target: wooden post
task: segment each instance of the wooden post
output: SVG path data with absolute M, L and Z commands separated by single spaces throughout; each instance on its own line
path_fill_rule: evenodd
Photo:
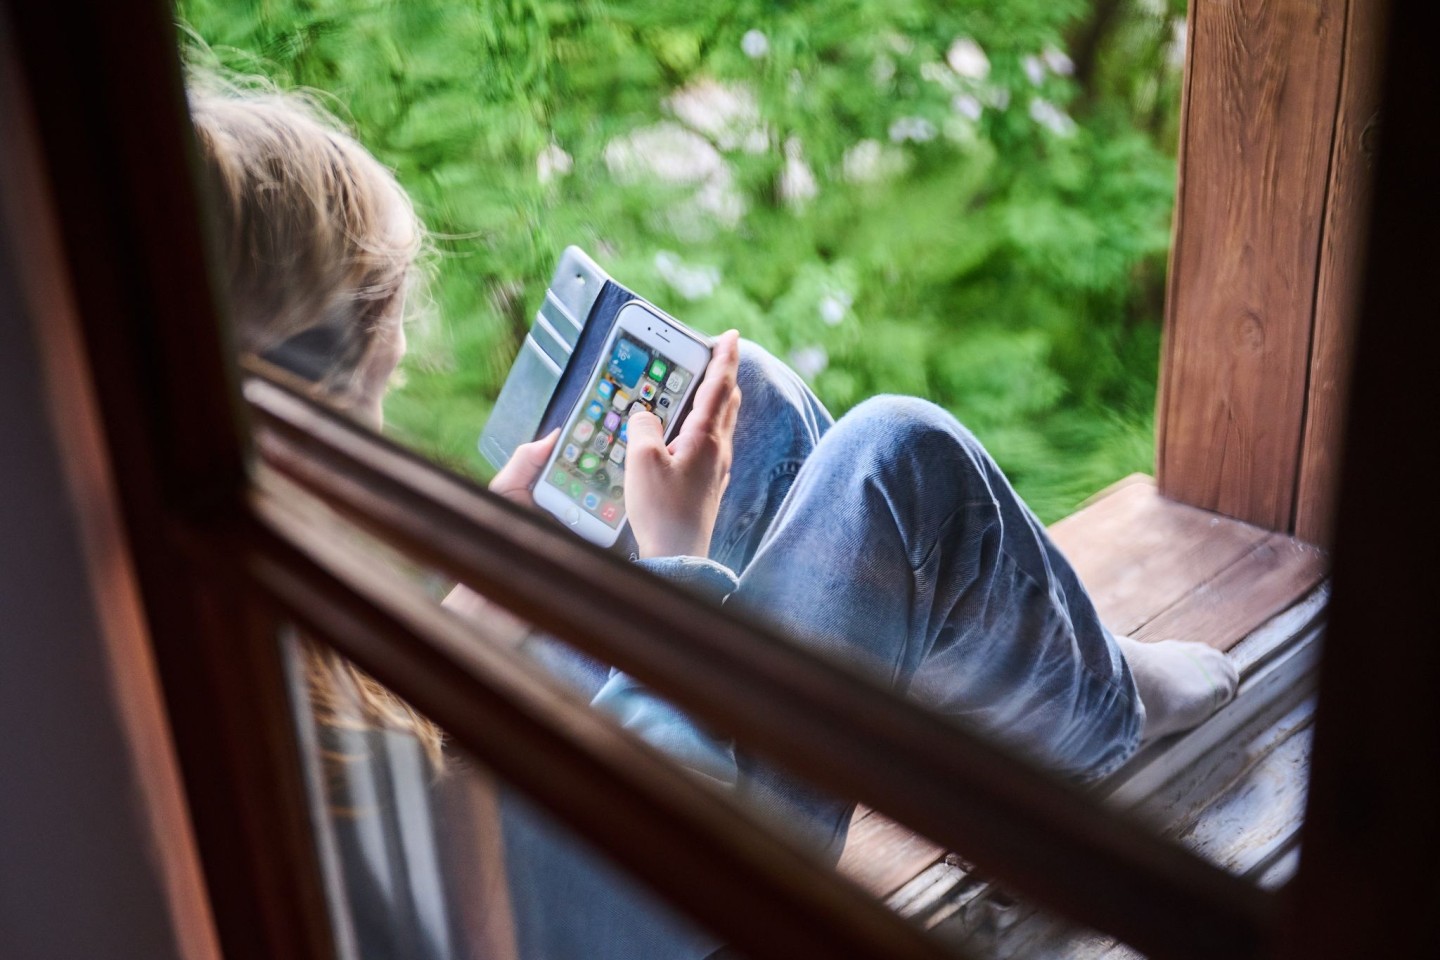
M 1172 251 L 1158 417 L 1158 477 L 1163 494 L 1275 530 L 1292 530 L 1306 400 L 1322 238 L 1339 93 L 1347 0 L 1198 0 L 1191 6 L 1174 247 Z
M 1380 126 L 1380 95 L 1386 0 L 1368 0 L 1348 4 L 1339 109 L 1335 129 L 1320 260 L 1306 414 L 1293 531 L 1299 538 L 1325 546 L 1329 543 L 1350 360 L 1362 273 L 1370 186 Z

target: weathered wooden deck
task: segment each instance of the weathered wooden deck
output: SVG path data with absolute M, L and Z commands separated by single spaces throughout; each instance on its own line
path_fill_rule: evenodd
M 1052 528 L 1053 536 L 1075 565 L 1106 623 L 1115 631 L 1151 641 L 1169 638 L 1201 640 L 1230 653 L 1242 675 L 1238 698 L 1198 730 L 1149 746 L 1097 789 L 1104 797 L 1212 861 L 1263 884 L 1279 883 L 1293 868 L 1309 758 L 1315 642 L 1327 599 L 1325 555 L 1295 539 L 1161 498 L 1151 478 L 1136 475 L 1120 481 Z M 1104 938 L 1078 932 L 1012 900 L 969 870 L 959 858 L 878 814 L 862 809 L 856 816 L 839 869 L 901 912 L 948 938 L 982 937 L 996 955 L 1126 956 L 1125 949 Z

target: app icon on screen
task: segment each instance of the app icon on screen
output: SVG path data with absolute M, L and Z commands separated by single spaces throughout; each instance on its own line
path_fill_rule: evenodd
M 624 410 L 630 401 L 630 395 L 626 392 L 622 390 L 617 390 L 614 395 L 612 403 L 612 408 L 616 410 Z
M 613 432 L 619 427 L 621 418 L 617 412 L 613 411 L 607 414 L 603 422 L 604 429 L 609 432 Z
M 573 434 L 575 440 L 579 443 L 585 443 L 592 437 L 595 431 L 595 425 L 588 421 L 581 421 L 576 427 Z
M 572 463 L 579 457 L 579 449 L 576 444 L 572 443 L 566 445 L 562 453 L 563 458 L 567 461 Z
M 569 491 L 571 499 L 578 499 L 584 491 L 584 483 L 578 480 L 571 480 L 569 487 Z
M 661 395 L 657 401 L 657 407 L 667 410 L 671 410 L 678 398 L 671 394 L 667 393 Z
M 658 388 L 657 384 L 653 381 L 647 379 L 642 385 L 639 392 L 640 399 L 646 401 L 652 400 L 656 395 Z
M 610 497 L 618 503 L 623 501 L 624 494 L 623 485 L 616 485 L 611 488 L 610 493 Z
M 650 362 L 651 357 L 650 352 L 622 336 L 617 341 L 609 363 L 608 372 L 621 386 L 631 387 L 641 378 Z
M 590 485 L 596 488 L 602 488 L 610 485 L 610 477 L 608 471 L 599 468 L 591 478 Z
M 609 451 L 609 459 L 616 464 L 623 464 L 625 458 L 626 446 L 622 443 L 618 443 Z
M 612 381 L 602 379 L 598 384 L 597 391 L 600 397 L 607 399 L 611 397 L 616 389 Z
M 602 507 L 600 513 L 601 519 L 608 523 L 614 523 L 619 514 L 619 510 L 618 505 L 612 502 L 606 502 Z
M 618 439 L 620 443 L 624 443 L 628 442 L 628 421 L 626 422 L 622 422 L 618 435 Z
M 666 389 L 672 392 L 677 393 L 681 392 L 686 382 L 686 376 L 682 370 L 677 369 L 671 372 L 666 382 Z
M 660 381 L 664 379 L 669 366 L 663 359 L 656 357 L 648 372 L 650 378 L 656 381 Z
M 592 401 L 587 408 L 585 414 L 586 418 L 592 421 L 598 421 L 604 413 L 604 406 L 598 401 Z
M 595 471 L 600 462 L 599 457 L 593 453 L 588 452 L 583 454 L 578 462 L 578 469 L 583 473 L 589 474 Z
M 556 469 L 553 473 L 551 479 L 551 483 L 559 489 L 565 489 L 569 481 L 569 474 L 564 469 Z
M 584 493 L 583 504 L 587 510 L 594 511 L 600 505 L 600 497 L 593 491 Z
M 642 400 L 635 400 L 631 405 L 627 415 L 632 415 L 638 411 L 643 410 L 647 411 L 651 410 L 651 404 Z
M 596 435 L 591 448 L 597 453 L 602 454 L 606 453 L 610 447 L 613 435 L 608 433 L 600 433 Z

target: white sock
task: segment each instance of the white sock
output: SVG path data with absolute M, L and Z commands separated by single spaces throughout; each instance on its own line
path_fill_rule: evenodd
M 1173 640 L 1145 642 L 1118 635 L 1116 640 L 1130 667 L 1146 712 L 1142 741 L 1148 741 L 1197 726 L 1233 698 L 1238 686 L 1238 673 L 1226 654 L 1202 643 Z

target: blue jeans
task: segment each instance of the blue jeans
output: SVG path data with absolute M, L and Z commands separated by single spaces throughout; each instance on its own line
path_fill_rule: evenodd
M 1081 780 L 1102 776 L 1123 762 L 1138 744 L 1144 714 L 1128 667 L 1073 571 L 977 440 L 944 410 L 918 398 L 878 397 L 862 403 L 836 423 L 795 373 L 753 344 L 741 344 L 741 401 L 731 482 L 721 506 L 709 557 L 640 561 L 655 572 L 745 608 L 792 641 L 868 675 L 902 696 L 982 730 L 1059 773 Z M 701 957 L 717 944 L 659 908 L 636 889 L 536 824 L 506 817 L 511 879 L 523 881 L 515 897 L 522 957 Z M 712 738 L 678 711 L 626 676 L 540 640 L 535 653 L 625 726 L 700 774 L 730 787 L 740 801 L 800 837 L 833 863 L 842 848 L 854 804 L 825 794 L 731 744 Z

